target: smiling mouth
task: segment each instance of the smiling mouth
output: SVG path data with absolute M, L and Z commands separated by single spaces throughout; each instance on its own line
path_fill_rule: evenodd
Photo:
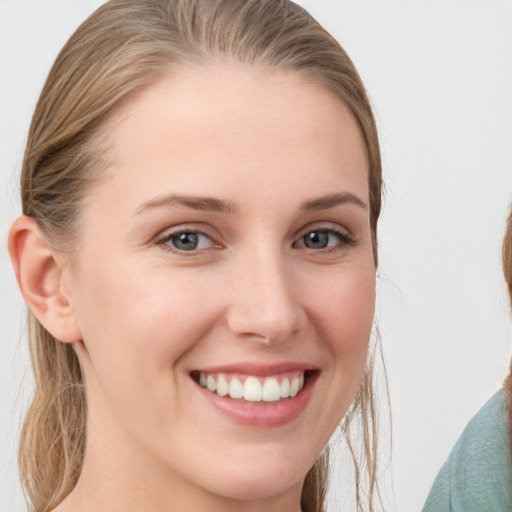
M 309 370 L 303 371 L 298 370 L 284 374 L 273 376 L 261 377 L 250 375 L 219 373 L 209 373 L 198 371 L 191 372 L 191 376 L 196 383 L 210 392 L 219 396 L 252 403 L 264 402 L 268 404 L 276 404 L 296 396 L 300 393 L 311 378 L 318 372 Z

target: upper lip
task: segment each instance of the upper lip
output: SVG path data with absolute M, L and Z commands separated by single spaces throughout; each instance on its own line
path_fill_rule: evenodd
M 250 362 L 240 362 L 231 364 L 215 366 L 197 368 L 193 371 L 198 371 L 204 373 L 233 373 L 251 375 L 261 377 L 265 377 L 293 371 L 312 371 L 319 370 L 318 365 L 309 363 L 293 362 L 285 362 L 269 364 L 265 364 Z

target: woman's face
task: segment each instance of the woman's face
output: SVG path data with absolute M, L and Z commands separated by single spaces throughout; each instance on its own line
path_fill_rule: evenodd
M 374 310 L 375 273 L 369 224 L 368 165 L 363 140 L 349 108 L 331 94 L 288 73 L 225 64 L 199 68 L 187 68 L 171 78 L 165 78 L 137 96 L 110 120 L 105 132 L 111 145 L 106 179 L 88 196 L 83 209 L 84 237 L 71 278 L 72 305 L 83 340 L 77 347 L 85 372 L 89 409 L 88 458 L 94 457 L 99 468 L 116 466 L 117 475 L 146 489 L 167 489 L 175 501 L 190 491 L 230 499 L 260 499 L 298 491 L 305 476 L 352 402 L 364 370 Z

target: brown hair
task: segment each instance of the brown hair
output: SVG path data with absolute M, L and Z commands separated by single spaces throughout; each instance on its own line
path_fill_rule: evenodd
M 506 228 L 502 248 L 502 261 L 504 276 L 508 287 L 509 301 L 512 301 L 512 208 L 507 219 Z M 505 402 L 509 426 L 510 441 L 511 451 L 512 449 L 512 360 L 511 362 L 508 375 L 504 382 L 505 398 Z
M 58 55 L 42 91 L 31 123 L 21 176 L 23 213 L 36 219 L 50 245 L 72 253 L 80 239 L 80 205 L 84 196 L 102 176 L 100 130 L 115 107 L 180 63 L 199 63 L 222 59 L 296 72 L 302 79 L 319 84 L 346 103 L 356 118 L 366 145 L 369 163 L 370 218 L 375 261 L 377 257 L 377 224 L 381 207 L 381 164 L 377 131 L 370 104 L 358 73 L 344 50 L 305 10 L 288 0 L 112 0 L 101 7 L 78 28 Z M 33 512 L 48 512 L 57 506 L 74 487 L 81 472 L 86 440 L 86 407 L 84 386 L 79 362 L 71 345 L 58 342 L 29 312 L 29 337 L 36 382 L 35 396 L 26 417 L 22 433 L 19 458 L 22 478 Z M 348 435 L 352 420 L 356 418 L 363 426 L 363 460 L 349 443 L 355 467 L 358 507 L 363 508 L 361 483 L 363 474 L 368 476 L 367 503 L 371 509 L 376 482 L 376 413 L 373 394 L 373 359 L 376 352 L 371 348 L 365 374 L 354 402 L 342 425 L 342 431 Z M 305 512 L 319 512 L 324 510 L 328 471 L 328 457 L 325 452 L 308 474 L 302 492 L 302 506 Z

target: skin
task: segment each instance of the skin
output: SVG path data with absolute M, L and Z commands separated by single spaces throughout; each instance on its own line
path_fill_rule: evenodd
M 348 108 L 330 93 L 291 74 L 232 64 L 184 68 L 146 89 L 109 120 L 104 132 L 111 143 L 107 176 L 86 199 L 82 212 L 84 236 L 72 265 L 63 254 L 51 253 L 55 263 L 51 279 L 65 314 L 38 315 L 50 330 L 74 345 L 84 369 L 88 404 L 88 442 L 86 456 L 79 484 L 56 511 L 207 511 L 297 512 L 303 480 L 353 400 L 364 369 L 374 312 L 375 282 L 368 209 L 367 158 L 361 134 Z M 204 390 L 190 377 L 190 371 L 241 362 L 261 365 L 286 363 L 314 365 L 317 374 L 308 403 L 296 419 L 275 427 L 240 425 L 203 400 Z M 172 232 L 201 232 L 199 248 L 189 251 L 175 249 Z M 327 234 L 328 247 L 307 247 L 303 236 L 316 230 Z M 169 201 L 169 197 L 215 198 L 230 206 L 225 210 L 212 209 L 212 202 Z

